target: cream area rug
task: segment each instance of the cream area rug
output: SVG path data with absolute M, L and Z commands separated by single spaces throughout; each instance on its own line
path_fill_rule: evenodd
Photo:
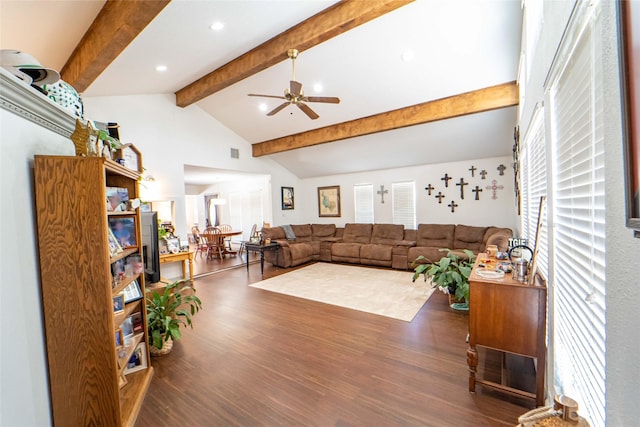
M 352 309 L 410 322 L 434 291 L 429 280 L 425 283 L 422 277 L 412 284 L 411 280 L 413 272 L 362 267 L 319 262 L 291 272 L 255 283 L 249 286 L 274 292 Z

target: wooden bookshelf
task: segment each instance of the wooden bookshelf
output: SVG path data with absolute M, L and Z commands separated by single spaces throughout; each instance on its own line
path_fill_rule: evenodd
M 147 327 L 145 305 L 141 299 L 126 304 L 123 311 L 114 314 L 114 298 L 133 280 L 137 280 L 144 296 L 144 274 L 131 275 L 113 287 L 112 264 L 129 256 L 141 253 L 140 216 L 138 211 L 106 212 L 106 187 L 122 187 L 127 189 L 131 199 L 139 196 L 138 173 L 107 159 L 94 157 L 35 156 L 35 187 L 41 282 L 53 421 L 54 425 L 88 425 L 133 426 L 154 371 L 150 365 L 145 369 L 126 375 L 126 384 L 120 388 L 119 381 L 138 342 L 146 342 L 146 360 L 149 361 Z M 133 218 L 136 245 L 111 256 L 108 244 L 108 218 Z M 129 345 L 121 349 L 117 349 L 114 333 L 128 316 L 137 312 L 141 313 L 144 329 L 129 340 Z

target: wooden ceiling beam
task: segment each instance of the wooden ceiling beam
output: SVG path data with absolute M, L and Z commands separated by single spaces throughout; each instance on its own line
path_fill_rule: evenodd
M 61 70 L 61 78 L 71 85 L 79 92 L 85 91 L 89 86 L 168 4 L 171 0 L 107 0 L 103 7 Z
M 176 105 L 186 107 L 207 97 L 250 76 L 266 69 L 288 58 L 287 49 L 294 48 L 301 52 L 396 9 L 410 3 L 415 0 L 343 0 L 296 25 L 181 89 L 176 92 Z
M 252 152 L 254 157 L 258 157 L 315 145 L 416 125 L 519 105 L 519 91 L 515 81 L 419 104 L 308 131 L 258 143 L 252 144 Z

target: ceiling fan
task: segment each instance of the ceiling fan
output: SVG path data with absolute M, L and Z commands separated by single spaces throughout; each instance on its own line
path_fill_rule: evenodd
M 268 113 L 267 116 L 272 116 L 291 104 L 297 105 L 309 118 L 314 119 L 319 118 L 319 115 L 312 110 L 305 102 L 314 102 L 338 104 L 341 100 L 336 97 L 325 97 L 305 96 L 302 91 L 302 83 L 295 81 L 295 61 L 299 53 L 297 49 L 289 49 L 287 52 L 288 57 L 292 60 L 292 79 L 290 82 L 290 87 L 284 90 L 284 96 L 267 95 L 257 94 L 248 94 L 248 96 L 253 96 L 283 99 L 286 101 Z

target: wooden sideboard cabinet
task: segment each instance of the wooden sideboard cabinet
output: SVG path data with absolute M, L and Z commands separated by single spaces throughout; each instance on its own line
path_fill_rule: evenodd
M 489 279 L 479 276 L 476 271 L 481 260 L 487 258 L 485 254 L 479 254 L 470 277 L 469 318 L 469 347 L 467 351 L 467 359 L 469 370 L 469 392 L 475 392 L 476 383 L 522 397 L 534 399 L 537 406 L 543 405 L 545 392 L 546 333 L 547 285 L 538 278 L 533 286 L 513 280 L 510 273 L 499 279 Z M 515 354 L 536 359 L 536 387 L 535 394 L 505 385 L 504 374 L 500 383 L 484 379 L 477 373 L 478 359 L 477 345 L 503 352 Z

